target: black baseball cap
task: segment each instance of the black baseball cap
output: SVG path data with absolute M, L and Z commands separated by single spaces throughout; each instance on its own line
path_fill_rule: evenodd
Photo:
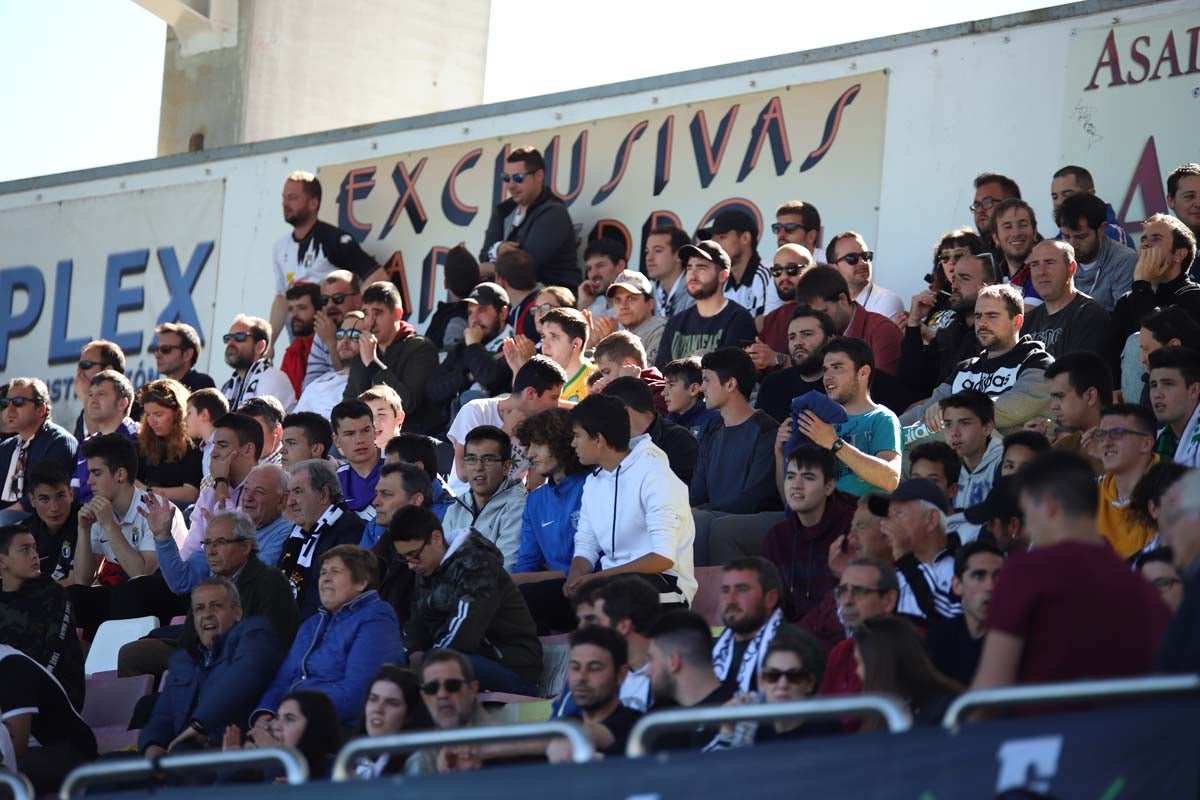
M 933 504 L 944 513 L 951 513 L 948 499 L 939 487 L 931 481 L 923 478 L 912 478 L 900 482 L 896 490 L 889 496 L 874 494 L 868 497 L 868 508 L 873 515 L 879 517 L 887 516 L 889 506 L 891 501 L 900 501 L 923 500 Z
M 698 243 L 685 245 L 677 251 L 677 256 L 685 268 L 689 259 L 693 257 L 698 257 L 715 263 L 719 269 L 731 269 L 731 259 L 720 244 L 712 240 L 706 240 Z
M 1017 481 L 1010 475 L 997 478 L 987 496 L 979 503 L 963 510 L 966 521 L 974 525 L 985 525 L 996 519 L 1004 519 L 1021 518 L 1021 513 L 1018 498 L 1018 490 Z
M 718 235 L 733 231 L 750 233 L 753 237 L 758 238 L 758 226 L 754 219 L 747 213 L 736 209 L 729 209 L 719 213 L 714 220 L 710 235 Z
M 506 291 L 496 283 L 488 282 L 483 282 L 478 284 L 464 300 L 466 302 L 493 306 L 498 309 L 509 305 L 510 301 Z

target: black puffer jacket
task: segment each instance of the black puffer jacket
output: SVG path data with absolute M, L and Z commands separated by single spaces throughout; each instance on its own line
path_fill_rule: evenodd
M 503 664 L 525 680 L 536 685 L 542 670 L 542 646 L 536 634 L 536 625 L 520 592 L 504 568 L 504 559 L 497 547 L 470 528 L 444 533 L 449 550 L 439 568 L 431 575 L 417 577 L 413 610 L 404 632 L 405 645 L 410 653 L 435 648 L 450 648 L 466 654 L 477 654 Z

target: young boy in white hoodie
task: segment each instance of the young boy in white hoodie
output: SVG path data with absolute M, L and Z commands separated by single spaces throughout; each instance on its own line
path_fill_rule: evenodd
M 588 581 L 597 577 L 636 572 L 647 576 L 658 586 L 662 605 L 690 604 L 697 588 L 693 567 L 694 525 L 690 509 L 687 486 L 671 471 L 667 456 L 645 436 L 631 446 L 629 417 L 622 402 L 614 397 L 601 394 L 588 396 L 570 412 L 573 431 L 572 444 L 582 464 L 597 467 L 584 484 L 574 554 L 563 592 L 569 598 Z

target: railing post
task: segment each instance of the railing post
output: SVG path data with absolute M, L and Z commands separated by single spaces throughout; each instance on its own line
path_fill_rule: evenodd
M 102 781 L 142 777 L 147 779 L 160 774 L 175 774 L 197 768 L 221 768 L 269 763 L 277 763 L 283 766 L 287 783 L 294 785 L 305 783 L 308 776 L 308 767 L 303 755 L 291 748 L 270 748 L 189 753 L 164 756 L 154 761 L 143 758 L 95 762 L 76 768 L 64 780 L 59 793 L 60 800 L 74 800 L 90 786 Z
M 33 800 L 34 796 L 34 789 L 27 777 L 21 774 L 10 772 L 0 768 L 0 784 L 6 785 L 10 790 L 13 796 L 13 800 Z

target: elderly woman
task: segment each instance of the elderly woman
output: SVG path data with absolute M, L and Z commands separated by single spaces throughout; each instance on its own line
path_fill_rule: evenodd
M 361 713 L 373 678 L 387 662 L 405 664 L 406 653 L 402 642 L 399 623 L 392 607 L 380 599 L 376 591 L 378 572 L 376 557 L 369 551 L 354 545 L 339 545 L 322 554 L 318 581 L 321 609 L 303 623 L 287 656 L 252 716 L 254 723 L 264 714 L 276 716 L 282 698 L 291 691 L 310 690 L 325 693 L 333 702 L 344 726 L 352 727 Z
M 144 410 L 138 435 L 138 479 L 143 485 L 168 499 L 184 505 L 195 503 L 199 495 L 199 486 L 203 477 L 203 454 L 186 433 L 187 402 L 190 392 L 181 382 L 168 378 L 151 381 L 140 389 L 138 399 Z

